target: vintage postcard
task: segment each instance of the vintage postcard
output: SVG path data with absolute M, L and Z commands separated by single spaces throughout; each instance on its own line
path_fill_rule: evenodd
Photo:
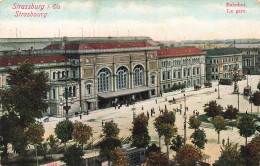
M 66 165 L 70 166 L 87 165 L 91 166 L 102 165 L 124 166 L 131 165 L 156 166 L 179 165 L 183 166 L 206 165 L 224 166 L 259 165 L 260 159 L 260 115 L 259 111 L 260 99 L 260 0 L 241 0 L 237 1 L 223 0 L 0 0 L 0 165 L 51 166 Z

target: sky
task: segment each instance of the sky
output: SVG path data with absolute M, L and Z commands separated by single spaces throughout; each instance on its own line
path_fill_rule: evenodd
M 239 1 L 217 0 L 0 0 L 0 38 L 13 38 L 17 37 L 28 38 L 51 37 L 60 37 L 64 36 L 73 37 L 89 37 L 124 36 L 148 36 L 155 40 L 173 40 L 177 41 L 186 40 L 206 40 L 231 39 L 260 38 L 260 0 L 247 0 Z M 234 7 L 227 7 L 227 3 L 242 4 L 246 6 Z M 27 5 L 31 7 L 33 5 L 34 9 L 21 9 L 20 5 Z M 39 5 L 44 6 L 42 10 L 34 8 Z M 229 13 L 232 9 L 234 13 Z M 35 15 L 40 17 L 30 17 Z M 52 7 L 56 4 L 56 7 Z M 23 13 L 23 15 L 18 14 Z

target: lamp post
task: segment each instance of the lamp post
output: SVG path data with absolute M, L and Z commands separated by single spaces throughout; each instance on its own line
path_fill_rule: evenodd
M 184 145 L 186 145 L 186 121 L 187 117 L 186 112 L 186 97 L 184 93 L 184 110 L 185 108 L 184 113 Z
M 251 90 L 250 92 L 249 103 L 251 103 L 251 116 L 252 114 L 252 109 L 253 97 Z
M 72 107 L 67 104 L 69 103 L 73 104 L 74 102 L 73 98 L 72 97 L 70 102 L 68 101 L 68 97 L 72 95 L 71 94 L 68 90 L 67 81 L 68 74 L 67 73 L 67 67 L 66 65 L 65 72 L 65 90 L 64 94 L 65 100 L 65 104 L 62 99 L 61 97 L 59 105 L 64 107 L 62 108 L 65 110 L 66 114 L 66 120 L 70 119 L 69 118 L 68 116 L 68 112 L 70 109 Z
M 239 90 L 239 86 L 238 88 L 238 94 L 237 92 L 238 98 L 238 113 L 239 111 L 239 93 L 240 95 Z
M 133 113 L 133 122 L 135 118 L 135 111 L 136 109 L 134 104 L 132 109 Z

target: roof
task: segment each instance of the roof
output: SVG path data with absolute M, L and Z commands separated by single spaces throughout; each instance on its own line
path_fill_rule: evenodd
M 162 49 L 157 51 L 158 58 L 159 57 L 175 56 L 195 55 L 202 54 L 205 54 L 205 52 L 197 48 L 179 48 L 177 49 Z
M 241 53 L 239 49 L 235 48 L 218 48 L 214 49 L 205 50 L 206 52 L 206 56 L 213 56 L 226 55 L 235 54 L 239 54 Z
M 260 49 L 260 43 L 256 44 L 258 43 L 241 43 L 239 44 L 235 43 L 235 47 L 237 48 L 244 49 L 252 48 L 256 48 Z M 234 44 L 232 44 L 228 47 L 234 47 Z
M 87 50 L 104 49 L 112 49 L 127 48 L 144 47 L 148 47 L 153 46 L 152 44 L 146 41 L 139 41 L 135 42 L 120 42 L 102 43 L 69 43 L 65 44 L 65 49 L 68 50 Z M 58 50 L 60 49 L 60 45 L 58 44 L 51 44 L 46 47 L 43 49 L 52 50 Z
M 52 56 L 40 56 L 28 57 L 4 58 L 0 58 L 0 66 L 17 66 L 21 64 L 22 63 L 27 60 L 28 62 L 36 64 L 49 63 L 56 63 L 65 62 L 69 62 L 69 60 L 65 57 L 62 55 L 54 55 Z

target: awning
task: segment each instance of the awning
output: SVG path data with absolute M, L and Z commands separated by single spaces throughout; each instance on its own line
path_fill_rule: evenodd
M 121 90 L 114 92 L 110 92 L 99 94 L 98 95 L 98 96 L 106 99 L 111 98 L 113 98 L 121 96 L 129 95 L 143 92 L 151 90 L 155 89 L 154 88 L 146 87 L 136 87 L 138 88 L 128 89 Z
M 91 102 L 89 103 L 93 102 L 96 102 L 96 99 L 87 99 L 86 102 Z

